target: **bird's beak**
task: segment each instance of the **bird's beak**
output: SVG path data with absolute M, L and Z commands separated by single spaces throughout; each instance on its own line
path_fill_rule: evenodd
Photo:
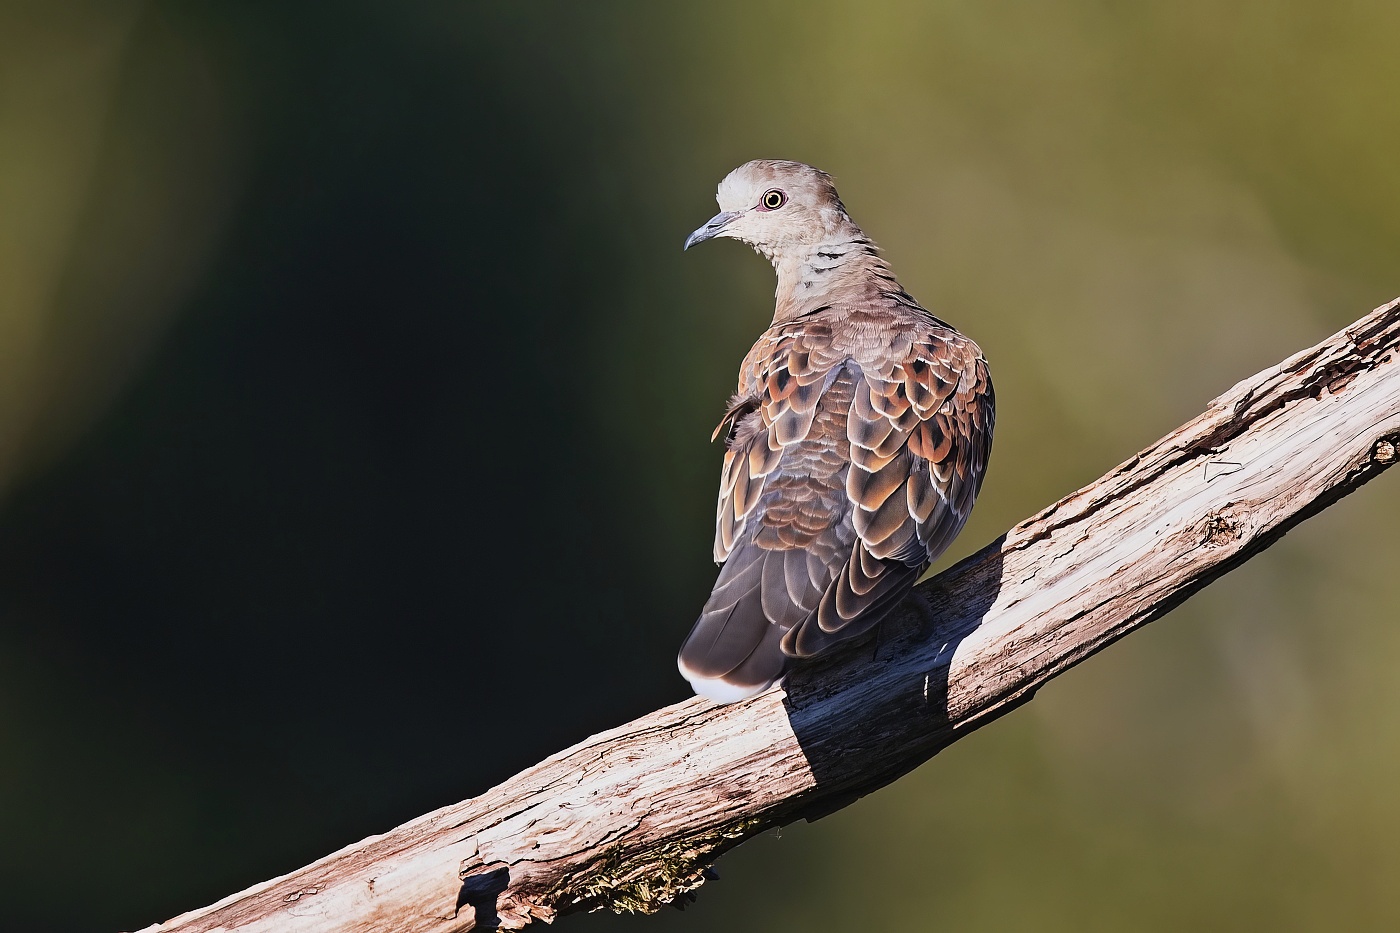
M 741 215 L 740 211 L 725 211 L 716 215 L 695 231 L 686 239 L 683 250 L 687 249 L 696 244 L 710 239 L 720 234 L 725 227 Z

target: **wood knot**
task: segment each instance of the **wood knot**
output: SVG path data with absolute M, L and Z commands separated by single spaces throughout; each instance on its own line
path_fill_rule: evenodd
M 1376 444 L 1372 452 L 1372 459 L 1374 463 L 1385 465 L 1391 464 L 1396 460 L 1397 452 L 1396 440 L 1390 438 L 1381 438 Z
M 1203 523 L 1201 543 L 1207 547 L 1219 547 L 1227 545 L 1241 537 L 1241 530 L 1235 517 L 1225 512 L 1213 512 L 1208 515 Z

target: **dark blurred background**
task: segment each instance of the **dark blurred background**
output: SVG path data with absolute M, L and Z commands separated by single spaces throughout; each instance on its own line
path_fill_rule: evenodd
M 1001 412 L 984 499 L 944 566 L 1153 441 L 1238 380 L 1325 336 L 1400 292 L 1399 7 L 1392 3 L 852 3 L 6 2 L 0 6 L 0 898 L 6 927 L 31 931 L 129 930 L 189 910 L 491 785 L 569 743 L 688 695 L 672 657 L 714 578 L 709 544 L 720 451 L 707 442 L 744 352 L 771 314 L 771 270 L 732 242 L 681 254 L 681 239 L 712 214 L 715 183 L 750 157 L 801 158 L 836 174 L 845 200 L 921 301 L 980 341 L 994 366 Z M 645 919 L 567 918 L 565 930 L 1380 930 L 1400 927 L 1400 683 L 1394 582 L 1400 485 L 1387 475 L 1156 624 L 1042 690 L 1037 701 L 856 806 L 734 851 L 692 909 Z

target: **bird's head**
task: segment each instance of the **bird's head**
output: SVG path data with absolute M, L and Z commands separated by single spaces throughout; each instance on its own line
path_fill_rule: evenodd
M 685 248 L 715 237 L 730 237 L 746 243 L 770 259 L 794 249 L 810 248 L 825 241 L 851 224 L 829 175 L 803 163 L 790 161 L 755 160 L 736 168 L 723 179 L 717 190 L 719 213 L 687 238 Z

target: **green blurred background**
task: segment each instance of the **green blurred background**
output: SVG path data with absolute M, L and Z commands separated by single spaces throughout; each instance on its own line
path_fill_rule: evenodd
M 714 185 L 750 157 L 803 159 L 826 169 L 915 296 L 982 343 L 998 381 L 998 439 L 982 500 L 952 560 L 1151 443 L 1229 386 L 1400 294 L 1400 6 L 1386 2 L 493 3 L 5 2 L 0 11 L 0 907 L 8 928 L 32 931 L 127 930 L 191 909 L 441 805 L 470 796 L 566 744 L 687 695 L 672 656 L 708 591 L 717 448 L 707 442 L 743 354 L 771 314 L 772 271 L 735 243 L 680 253 L 682 238 L 712 214 Z M 725 858 L 693 908 L 649 918 L 569 917 L 564 930 L 1386 930 L 1400 928 L 1400 640 L 1395 599 L 1400 483 L 1387 475 L 1174 612 L 1041 691 L 1036 702 L 953 747 L 895 785 L 823 821 L 758 838 Z

